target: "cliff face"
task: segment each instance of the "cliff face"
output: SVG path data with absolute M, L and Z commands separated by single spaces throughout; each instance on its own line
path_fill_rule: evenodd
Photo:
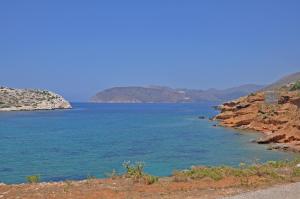
M 230 102 L 225 103 L 219 107 L 221 112 L 221 113 L 214 118 L 220 121 L 220 125 L 227 127 L 230 127 L 242 129 L 256 130 L 264 133 L 266 137 L 260 138 L 257 142 L 262 144 L 267 143 L 277 143 L 270 148 L 276 148 L 296 151 L 300 152 L 300 91 L 276 90 L 278 91 L 264 91 L 249 95 Z
M 71 104 L 67 101 L 61 96 L 52 92 L 48 91 L 41 90 L 21 89 L 16 89 L 4 87 L 0 87 L 0 111 L 11 111 L 34 110 L 43 110 L 62 109 L 66 109 L 71 108 Z

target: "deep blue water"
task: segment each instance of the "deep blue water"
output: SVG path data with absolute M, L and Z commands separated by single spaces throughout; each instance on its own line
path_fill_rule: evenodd
M 55 181 L 69 179 L 82 179 L 89 175 L 103 177 L 114 169 L 121 172 L 123 161 L 143 161 L 146 165 L 145 170 L 154 175 L 169 175 L 176 169 L 183 169 L 195 165 L 231 165 L 236 166 L 241 162 L 251 162 L 257 159 L 261 161 L 291 158 L 292 154 L 266 150 L 266 146 L 251 143 L 250 140 L 257 137 L 258 133 L 247 133 L 226 128 L 213 127 L 213 122 L 206 120 L 199 120 L 198 116 L 203 115 L 210 117 L 217 113 L 211 108 L 211 104 L 101 104 L 73 103 L 73 110 L 40 111 L 34 112 L 18 112 L 0 113 L 0 182 L 11 183 L 25 182 L 25 177 L 29 175 L 40 174 L 43 181 Z

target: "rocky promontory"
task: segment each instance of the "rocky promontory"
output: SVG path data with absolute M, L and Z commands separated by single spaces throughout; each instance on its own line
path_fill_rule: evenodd
M 0 87 L 0 111 L 21 111 L 42 110 L 65 109 L 71 108 L 70 103 L 61 96 L 55 93 L 48 91 L 44 90 L 28 89 L 19 89 L 4 87 Z
M 291 83 L 274 90 L 265 90 L 242 97 L 236 100 L 225 103 L 219 107 L 221 113 L 216 116 L 215 119 L 220 121 L 221 126 L 253 130 L 263 132 L 265 136 L 256 141 L 261 144 L 273 143 L 270 148 L 296 151 L 300 153 L 300 92 L 299 88 L 300 82 Z

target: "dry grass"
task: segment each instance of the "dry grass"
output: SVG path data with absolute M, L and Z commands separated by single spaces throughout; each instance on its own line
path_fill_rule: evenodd
M 263 164 L 257 163 L 249 165 L 243 164 L 243 163 L 237 168 L 225 166 L 215 167 L 191 167 L 190 169 L 182 171 L 177 171 L 173 173 L 173 180 L 179 182 L 193 180 L 200 180 L 205 178 L 209 178 L 215 181 L 219 181 L 220 180 L 228 177 L 232 177 L 239 178 L 242 184 L 247 184 L 248 178 L 258 177 L 266 180 L 279 181 L 291 181 L 293 178 L 300 177 L 300 168 L 296 166 L 300 163 L 300 159 L 296 159 L 291 161 L 270 161 Z

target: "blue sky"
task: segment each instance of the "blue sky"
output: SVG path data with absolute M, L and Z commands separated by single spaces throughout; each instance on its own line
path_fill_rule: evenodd
M 300 71 L 300 1 L 296 0 L 225 0 L 200 0 L 156 0 L 134 1 L 130 0 L 84 1 L 51 0 L 47 1 L 35 0 L 18 1 L 12 0 L 0 0 L 0 85 L 15 87 L 45 88 L 58 92 L 73 101 L 81 101 L 86 100 L 98 91 L 108 87 L 134 85 L 162 85 L 174 87 L 181 87 L 205 89 L 213 87 L 218 88 L 225 88 L 247 83 L 267 84 L 289 73 Z

